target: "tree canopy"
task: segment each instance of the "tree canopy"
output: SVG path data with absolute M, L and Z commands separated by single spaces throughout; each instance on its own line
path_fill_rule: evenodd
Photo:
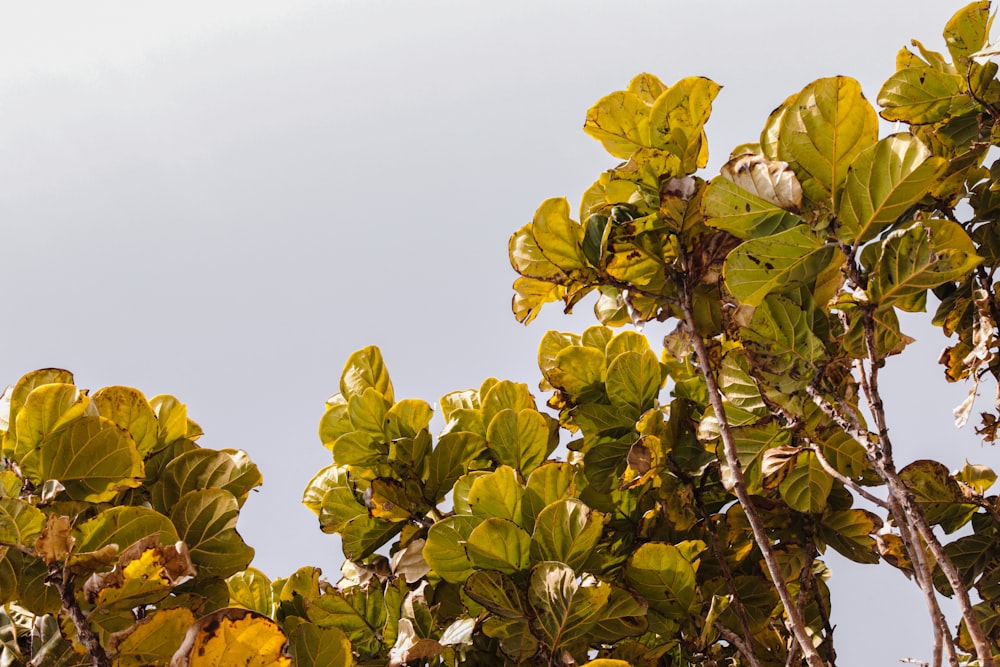
M 903 47 L 874 107 L 849 76 L 818 79 L 787 98 L 766 120 L 758 140 L 735 148 L 717 176 L 703 178 L 709 147 L 704 128 L 720 85 L 700 76 L 671 83 L 642 73 L 588 110 L 583 130 L 603 145 L 615 163 L 585 191 L 575 216 L 566 198 L 547 199 L 509 241 L 516 319 L 529 324 L 546 304 L 560 302 L 567 312 L 593 292 L 597 324 L 579 333 L 549 331 L 537 354 L 544 405 L 525 384 L 493 378 L 438 399 L 444 430 L 432 437 L 430 403 L 397 396 L 380 351 L 370 346 L 351 354 L 320 421 L 319 436 L 333 460 L 310 481 L 302 497 L 324 532 L 340 535 L 346 561 L 336 581 L 308 566 L 275 581 L 250 565 L 254 553 L 235 529 L 241 506 L 262 475 L 243 451 L 200 447 L 201 429 L 172 395 L 148 398 L 132 387 L 81 390 L 67 370 L 44 369 L 28 373 L 4 393 L 0 410 L 0 663 L 7 665 L 591 665 L 832 665 L 836 662 L 827 556 L 832 551 L 859 563 L 901 570 L 923 594 L 932 628 L 926 664 L 992 666 L 1000 649 L 1000 517 L 992 469 L 971 463 L 956 472 L 931 459 L 897 466 L 879 382 L 885 359 L 908 352 L 897 312 L 921 312 L 936 303 L 933 321 L 951 340 L 941 359 L 947 382 L 967 382 L 969 398 L 954 411 L 959 426 L 979 411 L 977 431 L 987 443 L 997 440 L 998 403 L 974 399 L 1000 376 L 1000 312 L 994 279 L 1000 260 L 1000 171 L 989 150 L 1000 143 L 1000 95 L 989 2 L 974 2 L 956 13 L 943 30 L 948 54 Z M 651 320 L 673 324 L 658 352 L 638 329 Z M 898 131 L 880 138 L 879 117 L 899 123 Z M 956 619 L 942 612 L 943 597 L 957 601 Z

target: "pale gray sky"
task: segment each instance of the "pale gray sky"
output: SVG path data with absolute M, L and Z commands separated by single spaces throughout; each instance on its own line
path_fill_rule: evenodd
M 381 346 L 400 397 L 436 398 L 451 390 L 475 386 L 491 375 L 537 385 L 536 344 L 548 327 L 579 331 L 593 322 L 588 303 L 567 319 L 554 307 L 525 330 L 509 312 L 513 276 L 506 259 L 506 240 L 547 196 L 567 196 L 575 205 L 584 189 L 615 161 L 580 130 L 587 107 L 643 70 L 670 82 L 689 75 L 707 75 L 724 86 L 708 128 L 714 174 L 732 146 L 756 139 L 769 111 L 812 79 L 841 73 L 859 78 L 870 100 L 894 67 L 895 52 L 913 37 L 942 50 L 941 28 L 962 1 L 852 1 L 821 5 L 792 1 L 698 3 L 669 1 L 498 2 L 341 0 L 337 2 L 69 2 L 6 6 L 0 26 L 0 215 L 6 321 L 0 365 L 0 385 L 38 367 L 65 366 L 85 388 L 119 383 L 178 396 L 205 430 L 203 446 L 245 448 L 263 471 L 266 486 L 246 504 L 239 530 L 258 553 L 255 564 L 274 578 L 305 564 L 321 565 L 334 579 L 341 560 L 337 539 L 320 533 L 314 516 L 299 503 L 303 486 L 329 459 L 315 428 L 348 353 L 369 343 Z M 841 664 L 890 665 L 903 656 L 926 657 L 931 641 L 917 590 L 888 566 L 858 568 L 830 556 Z M 935 360 L 945 341 L 910 318 L 904 321 L 920 342 L 883 375 L 900 459 L 935 456 L 955 468 L 966 458 L 1000 467 L 997 454 L 951 426 L 951 410 L 962 398 L 962 387 L 945 387 Z

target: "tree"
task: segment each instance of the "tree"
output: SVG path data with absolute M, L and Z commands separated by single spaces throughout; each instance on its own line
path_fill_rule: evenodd
M 996 271 L 1000 263 L 1000 166 L 986 166 L 1000 116 L 1000 85 L 989 45 L 989 2 L 975 2 L 960 10 L 944 28 L 950 58 L 923 48 L 903 49 L 878 98 L 882 117 L 907 129 L 879 139 L 878 114 L 850 77 L 821 78 L 789 97 L 768 117 L 758 142 L 739 146 L 714 179 L 696 175 L 707 163 L 706 123 L 719 85 L 696 76 L 668 85 L 644 73 L 590 108 L 584 129 L 620 161 L 585 191 L 577 222 L 566 199 L 548 199 L 510 240 L 515 317 L 528 324 L 546 303 L 562 301 L 567 311 L 595 291 L 597 325 L 576 334 L 548 331 L 540 343 L 539 364 L 549 412 L 541 409 L 526 385 L 494 379 L 439 399 L 446 426 L 435 440 L 429 430 L 433 409 L 422 400 L 397 399 L 379 349 L 370 346 L 350 356 L 318 430 L 334 460 L 309 482 L 303 499 L 326 532 L 340 535 L 346 560 L 336 585 L 309 566 L 274 582 L 249 565 L 254 554 L 234 529 L 241 505 L 262 477 L 244 452 L 199 448 L 200 429 L 177 399 L 114 386 L 89 394 L 65 370 L 45 369 L 28 374 L 3 394 L 0 487 L 0 635 L 4 665 L 268 665 L 435 664 L 744 665 L 835 664 L 828 572 L 821 558 L 831 549 L 858 563 L 887 564 L 904 572 L 923 593 L 934 630 L 931 664 L 994 665 L 1000 646 L 1000 520 L 992 470 L 972 463 L 953 473 L 932 459 L 897 467 L 878 381 L 885 359 L 907 351 L 896 311 L 924 312 L 930 291 L 940 302 L 933 319 L 954 342 L 940 358 L 948 381 L 970 383 L 969 399 L 955 410 L 958 424 L 970 419 L 982 379 L 1000 376 Z M 652 320 L 675 322 L 659 356 L 636 328 Z M 996 402 L 981 415 L 978 433 L 993 443 L 999 419 Z M 944 617 L 941 596 L 957 599 L 960 618 Z M 565 460 L 553 458 L 567 433 Z

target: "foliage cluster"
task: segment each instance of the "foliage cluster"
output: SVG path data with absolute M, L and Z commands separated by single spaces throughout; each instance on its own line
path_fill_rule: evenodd
M 991 666 L 1000 650 L 1000 516 L 991 469 L 971 463 L 955 473 L 932 459 L 897 467 L 879 387 L 879 369 L 912 342 L 900 329 L 897 311 L 924 311 L 931 292 L 940 302 L 933 319 L 953 341 L 941 357 L 948 382 L 969 381 L 969 399 L 955 411 L 959 425 L 971 416 L 981 379 L 1000 376 L 1000 313 L 994 277 L 1000 262 L 1000 163 L 985 165 L 1000 136 L 1000 83 L 989 45 L 989 2 L 974 2 L 956 13 L 944 30 L 948 56 L 914 45 L 899 52 L 896 71 L 878 93 L 878 113 L 850 77 L 820 78 L 786 99 L 768 118 L 758 142 L 741 145 L 710 181 L 695 174 L 707 164 L 706 124 L 719 85 L 696 76 L 668 85 L 644 73 L 588 110 L 584 128 L 619 162 L 585 191 L 576 220 L 566 199 L 548 199 L 510 241 L 516 319 L 529 323 L 546 303 L 562 301 L 567 311 L 595 291 L 598 324 L 579 334 L 549 331 L 537 355 L 549 411 L 542 411 L 526 385 L 495 379 L 439 399 L 445 429 L 431 437 L 432 407 L 420 399 L 397 400 L 379 350 L 369 347 L 351 355 L 318 430 L 334 461 L 310 481 L 303 497 L 325 532 L 339 534 L 347 561 L 336 585 L 309 566 L 274 582 L 249 565 L 253 553 L 234 529 L 240 506 L 262 478 L 243 452 L 199 448 L 200 430 L 176 399 L 113 386 L 88 395 L 65 370 L 31 372 L 5 393 L 0 487 L 0 664 L 7 665 L 516 665 L 832 665 L 836 661 L 825 555 L 831 549 L 858 563 L 886 563 L 911 577 L 923 594 L 934 631 L 930 664 Z M 615 328 L 656 320 L 676 323 L 658 355 L 643 334 Z M 981 415 L 978 433 L 994 442 L 999 424 L 995 403 Z M 939 604 L 942 597 L 956 598 L 961 618 L 949 622 Z M 880 139 L 878 115 L 906 129 Z M 567 433 L 566 460 L 552 458 Z

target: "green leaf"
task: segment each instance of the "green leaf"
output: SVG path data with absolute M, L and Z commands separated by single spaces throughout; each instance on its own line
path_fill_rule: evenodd
M 141 455 L 145 456 L 155 451 L 158 446 L 158 426 L 155 413 L 142 392 L 130 387 L 113 386 L 100 389 L 90 399 L 100 415 L 113 421 L 131 434 Z
M 546 506 L 538 515 L 535 521 L 531 542 L 530 554 L 533 561 L 557 561 L 565 564 L 576 571 L 580 571 L 593 552 L 602 535 L 604 517 L 601 513 L 592 511 L 586 504 L 576 499 L 560 499 Z
M 499 412 L 504 409 L 512 409 L 518 412 L 524 409 L 536 409 L 535 400 L 531 395 L 526 384 L 503 380 L 495 382 L 486 390 L 481 390 L 482 404 L 481 408 L 483 423 L 488 425 Z
M 649 131 L 652 147 L 668 150 L 681 159 L 681 170 L 685 173 L 691 173 L 707 164 L 707 146 L 705 142 L 703 128 L 711 113 L 712 102 L 722 87 L 705 77 L 688 77 L 677 82 L 658 97 L 649 112 Z
M 943 158 L 931 156 L 929 149 L 917 138 L 907 133 L 899 133 L 885 138 L 866 149 L 855 158 L 850 167 L 838 210 L 838 238 L 845 243 L 863 243 L 873 238 L 898 220 L 938 182 L 948 167 L 948 161 Z
M 350 667 L 355 664 L 351 649 L 351 643 L 343 631 L 336 627 L 326 627 L 322 628 L 312 623 L 300 623 L 289 633 L 290 651 L 296 667 Z
M 810 451 L 804 451 L 797 455 L 794 466 L 779 486 L 779 491 L 782 499 L 794 510 L 806 513 L 821 513 L 826 508 L 827 500 L 833 485 L 833 479 L 823 468 L 815 454 Z
M 390 440 L 401 438 L 414 438 L 423 430 L 427 429 L 433 416 L 433 410 L 427 402 L 417 399 L 404 399 L 392 405 L 385 416 L 385 436 Z
M 893 232 L 883 242 L 881 255 L 873 271 L 869 284 L 869 295 L 872 301 L 881 305 L 892 304 L 907 311 L 912 309 L 906 306 L 912 300 L 925 294 L 927 290 L 947 282 L 962 279 L 983 260 L 977 255 L 973 244 L 967 233 L 957 223 L 945 220 L 916 221 L 911 227 Z
M 738 457 L 742 466 L 748 493 L 759 494 L 763 492 L 763 474 L 761 466 L 763 455 L 769 450 L 777 448 L 791 446 L 791 433 L 774 421 L 769 421 L 765 423 L 732 428 Z
M 529 554 L 531 537 L 513 522 L 502 518 L 490 517 L 473 528 L 466 542 L 466 550 L 469 560 L 475 568 L 495 570 L 508 574 L 512 574 L 526 569 L 530 561 Z
M 585 268 L 588 261 L 583 254 L 581 246 L 584 238 L 584 229 L 580 224 L 570 219 L 570 207 L 566 198 L 551 198 L 544 201 L 536 211 L 531 229 L 531 233 L 544 257 L 561 270 L 567 272 Z
M 599 613 L 593 628 L 593 638 L 602 643 L 614 644 L 626 637 L 640 635 L 646 630 L 648 608 L 646 602 L 632 593 L 615 585 L 611 585 L 608 600 Z
M 28 547 L 32 545 L 34 538 L 38 536 L 46 526 L 46 517 L 44 513 L 29 503 L 19 499 L 11 498 L 0 498 L 0 542 L 8 544 L 20 545 Z
M 521 515 L 521 503 L 524 492 L 524 488 L 518 480 L 516 471 L 509 466 L 501 465 L 494 471 L 477 477 L 473 480 L 467 499 L 472 511 L 473 515 L 485 519 L 491 517 L 498 517 L 517 522 Z
M 94 552 L 113 543 L 123 549 L 147 536 L 158 535 L 160 544 L 172 544 L 180 539 L 177 530 L 169 518 L 149 508 L 120 506 L 104 510 L 78 526 L 74 532 L 76 542 L 75 553 Z
M 107 648 L 116 654 L 115 661 L 116 667 L 145 667 L 149 665 L 168 665 L 173 655 L 183 640 L 189 627 L 196 621 L 191 609 L 180 607 L 154 611 L 135 623 L 128 631 L 112 635 Z
M 932 524 L 939 524 L 946 533 L 954 532 L 966 524 L 977 511 L 977 505 L 962 503 L 963 495 L 957 482 L 949 473 L 947 467 L 937 461 L 927 460 L 918 460 L 899 470 L 899 476 L 923 509 L 926 520 Z
M 176 527 L 179 538 L 187 544 L 193 561 L 200 575 L 227 577 L 247 567 L 254 555 L 254 550 L 246 545 L 235 528 L 240 507 L 233 494 L 223 489 L 203 489 L 189 492 L 179 499 L 171 511 L 170 518 Z
M 16 443 L 14 450 L 14 459 L 25 461 L 28 467 L 25 472 L 30 474 L 33 461 L 29 456 L 45 437 L 77 418 L 82 416 L 90 401 L 85 392 L 80 392 L 73 384 L 57 383 L 48 383 L 33 389 L 27 396 L 22 409 L 18 413 L 15 423 Z
M 696 586 L 695 571 L 692 565 L 674 545 L 652 542 L 644 544 L 635 551 L 628 561 L 625 570 L 625 577 L 635 590 L 645 597 L 651 608 L 670 618 L 677 618 L 685 616 L 691 611 L 695 601 Z
M 628 409 L 636 418 L 654 405 L 665 378 L 656 355 L 649 349 L 642 353 L 634 352 L 624 352 L 611 361 L 608 367 L 606 381 L 607 394 L 613 406 L 623 409 Z
M 563 563 L 545 562 L 537 565 L 532 569 L 528 587 L 528 601 L 535 614 L 536 634 L 540 636 L 553 653 L 559 654 L 567 650 L 571 655 L 578 654 L 591 642 L 590 633 L 607 603 L 612 588 L 608 585 L 583 586 L 577 581 L 575 572 Z
M 36 450 L 22 458 L 22 469 L 38 481 L 59 480 L 69 498 L 91 502 L 104 502 L 112 499 L 123 489 L 140 487 L 144 478 L 143 463 L 129 432 L 106 418 L 95 416 L 83 416 L 45 437 Z
M 873 564 L 880 562 L 880 555 L 877 543 L 872 536 L 882 525 L 882 521 L 872 513 L 859 509 L 825 512 L 819 523 L 818 536 L 846 558 L 858 563 Z
M 636 94 L 626 91 L 617 91 L 600 99 L 587 113 L 584 128 L 586 133 L 601 142 L 612 156 L 623 159 L 629 158 L 635 150 L 641 147 L 650 147 L 650 107 Z
M 878 104 L 882 107 L 881 116 L 888 121 L 901 121 L 914 125 L 935 123 L 950 117 L 958 116 L 975 108 L 974 103 L 963 91 L 965 83 L 961 75 L 952 69 L 947 72 L 930 66 L 909 66 L 898 70 L 884 83 L 878 95 Z
M 589 346 L 575 345 L 565 348 L 556 354 L 554 363 L 545 375 L 550 384 L 564 393 L 576 403 L 596 400 L 603 396 L 606 367 L 606 361 L 604 352 Z
M 351 354 L 346 363 L 340 379 L 340 391 L 349 402 L 352 397 L 363 395 L 366 389 L 373 389 L 391 405 L 394 401 L 393 386 L 386 369 L 379 348 L 375 346 L 368 346 Z
M 382 520 L 365 514 L 350 519 L 340 530 L 343 551 L 345 556 L 351 561 L 359 561 L 369 556 L 395 536 L 403 528 L 403 523 Z
M 972 54 L 982 49 L 986 44 L 989 36 L 992 19 L 990 12 L 990 2 L 982 0 L 978 2 L 973 2 L 957 12 L 949 21 L 944 30 L 944 38 L 951 55 L 957 65 L 968 66 L 971 60 Z
M 976 493 L 983 494 L 997 481 L 997 474 L 990 468 L 981 464 L 970 464 L 967 460 L 962 469 L 954 476 L 956 480 L 972 488 Z
M 33 371 L 21 377 L 14 386 L 3 393 L 3 402 L 0 402 L 0 430 L 6 431 L 3 444 L 4 454 L 10 456 L 13 452 L 14 438 L 16 434 L 16 420 L 29 395 L 35 388 L 54 383 L 72 385 L 74 381 L 73 376 L 70 372 L 61 369 L 49 368 Z M 5 410 L 4 403 L 10 405 Z
M 366 388 L 362 393 L 351 396 L 348 402 L 348 414 L 355 433 L 360 432 L 368 436 L 372 443 L 384 443 L 388 441 L 385 431 L 387 412 L 393 404 L 374 388 Z
M 830 265 L 844 262 L 843 254 L 833 246 L 824 244 L 822 240 L 802 227 L 796 227 L 773 235 L 750 240 L 740 245 L 728 255 L 725 261 L 723 272 L 727 288 L 744 305 L 759 306 L 769 293 L 785 293 L 801 286 L 812 284 Z
M 248 568 L 229 577 L 226 581 L 230 594 L 230 605 L 238 605 L 258 612 L 267 616 L 274 616 L 274 606 L 272 586 L 271 582 L 265 574 L 256 568 L 248 567 Z
M 480 524 L 480 518 L 464 515 L 456 515 L 437 522 L 429 529 L 423 552 L 424 559 L 436 574 L 447 582 L 460 584 L 464 582 L 474 570 L 465 549 L 465 545 L 474 528 Z
M 465 431 L 443 434 L 429 456 L 427 479 L 425 486 L 426 497 L 436 504 L 442 501 L 457 479 L 467 472 L 470 462 L 478 456 L 486 446 L 486 440 L 477 434 Z
M 526 618 L 526 603 L 520 590 L 511 578 L 499 572 L 487 570 L 480 570 L 473 573 L 464 584 L 463 588 L 466 594 L 478 603 L 484 606 L 490 613 L 503 618 L 512 619 Z
M 312 601 L 307 608 L 309 620 L 321 628 L 338 628 L 344 632 L 358 650 L 366 640 L 376 647 L 381 645 L 380 637 L 387 618 L 387 613 L 381 587 L 373 586 L 365 588 L 354 586 L 346 588 L 330 590 Z
M 158 440 L 157 449 L 162 449 L 178 440 L 185 439 L 193 440 L 201 433 L 199 428 L 196 435 L 190 427 L 193 423 L 188 419 L 186 406 L 171 395 L 158 395 L 150 399 L 149 403 L 157 417 L 157 436 Z
M 807 385 L 814 379 L 817 365 L 827 356 L 823 344 L 813 333 L 814 323 L 812 313 L 808 313 L 791 300 L 772 293 L 755 309 L 748 325 L 741 330 L 751 367 L 765 376 L 767 382 L 780 390 L 790 393 Z
M 543 462 L 557 443 L 544 416 L 535 409 L 524 409 L 519 412 L 509 409 L 498 412 L 487 428 L 487 444 L 499 462 L 516 469 L 526 476 Z
M 838 201 L 841 189 L 846 179 L 848 167 L 858 154 L 877 140 L 878 130 L 878 118 L 872 106 L 864 97 L 857 81 L 847 77 L 833 77 L 818 80 L 806 86 L 788 106 L 782 116 L 778 133 L 777 158 L 787 162 L 796 174 L 807 197 L 815 202 L 824 203 L 830 208 Z
M 220 488 L 229 491 L 242 504 L 250 490 L 262 484 L 262 478 L 258 470 L 243 452 L 236 453 L 247 465 L 246 469 L 238 466 L 238 459 L 229 453 L 207 449 L 197 449 L 182 454 L 167 464 L 154 491 L 154 503 L 157 510 L 168 512 L 181 497 L 190 491 L 209 488 Z
M 576 466 L 567 462 L 560 462 L 550 461 L 537 468 L 530 474 L 522 501 L 522 519 L 518 523 L 529 530 L 533 530 L 535 519 L 545 507 L 559 500 L 576 494 L 576 486 L 574 482 L 577 472 Z
M 708 186 L 702 201 L 702 211 L 706 218 L 705 223 L 714 228 L 724 230 L 741 239 L 748 239 L 771 235 L 794 227 L 802 223 L 802 219 L 797 215 L 748 191 L 730 180 L 724 175 L 712 180 Z

